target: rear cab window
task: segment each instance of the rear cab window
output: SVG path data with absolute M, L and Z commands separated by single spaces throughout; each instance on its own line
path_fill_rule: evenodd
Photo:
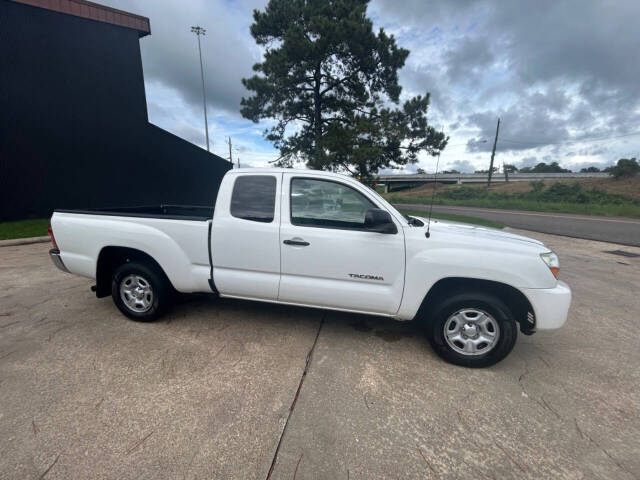
M 235 181 L 231 198 L 230 212 L 233 217 L 256 222 L 269 223 L 273 221 L 274 217 L 277 183 L 275 175 L 243 175 L 238 177 Z

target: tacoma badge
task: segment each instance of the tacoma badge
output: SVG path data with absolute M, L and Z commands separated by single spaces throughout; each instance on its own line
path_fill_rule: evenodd
M 352 278 L 356 278 L 374 280 L 382 281 L 385 279 L 381 276 L 372 275 L 364 274 L 355 274 L 349 273 L 351 274 L 347 274 Z

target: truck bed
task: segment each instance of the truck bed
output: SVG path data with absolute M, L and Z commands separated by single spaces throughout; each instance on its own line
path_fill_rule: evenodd
M 154 258 L 171 280 L 174 288 L 182 292 L 201 292 L 212 291 L 208 281 L 211 277 L 210 230 L 214 207 L 178 205 L 159 205 L 75 210 L 55 210 L 51 222 L 63 262 L 72 272 L 92 278 L 96 277 L 97 262 L 103 249 L 122 246 L 142 252 Z

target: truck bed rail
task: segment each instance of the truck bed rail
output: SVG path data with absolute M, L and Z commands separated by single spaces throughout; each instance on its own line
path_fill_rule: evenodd
M 56 209 L 54 212 L 65 213 L 115 216 L 130 217 L 155 218 L 200 221 L 207 221 L 212 219 L 214 208 L 207 206 L 161 204 L 159 205 L 149 205 L 122 207 L 96 208 L 94 209 Z

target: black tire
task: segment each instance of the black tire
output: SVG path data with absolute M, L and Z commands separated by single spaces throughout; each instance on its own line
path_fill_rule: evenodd
M 459 292 L 451 295 L 433 308 L 427 320 L 427 336 L 435 351 L 444 359 L 453 364 L 466 367 L 477 368 L 487 367 L 496 364 L 507 356 L 514 347 L 517 337 L 517 324 L 511 311 L 500 299 L 490 294 L 479 292 Z M 455 350 L 445 337 L 445 327 L 449 319 L 456 313 L 470 311 L 472 316 L 474 310 L 483 312 L 489 315 L 497 326 L 498 337 L 486 353 L 478 352 L 462 354 Z M 458 349 L 462 349 L 463 343 L 458 342 Z M 490 345 L 485 343 L 485 349 Z M 455 345 L 457 341 L 450 341 Z M 450 327 L 454 321 L 448 325 Z
M 122 313 L 129 318 L 136 321 L 147 322 L 155 320 L 167 310 L 171 303 L 171 286 L 163 273 L 158 271 L 157 267 L 137 262 L 129 262 L 122 265 L 115 270 L 112 280 L 112 297 L 115 304 Z M 141 278 L 148 285 L 151 295 L 145 295 L 147 292 L 146 288 L 139 293 L 145 297 L 140 299 L 141 303 L 137 309 L 130 306 L 125 299 L 133 297 L 121 292 L 121 287 L 124 281 L 131 283 L 132 278 Z

